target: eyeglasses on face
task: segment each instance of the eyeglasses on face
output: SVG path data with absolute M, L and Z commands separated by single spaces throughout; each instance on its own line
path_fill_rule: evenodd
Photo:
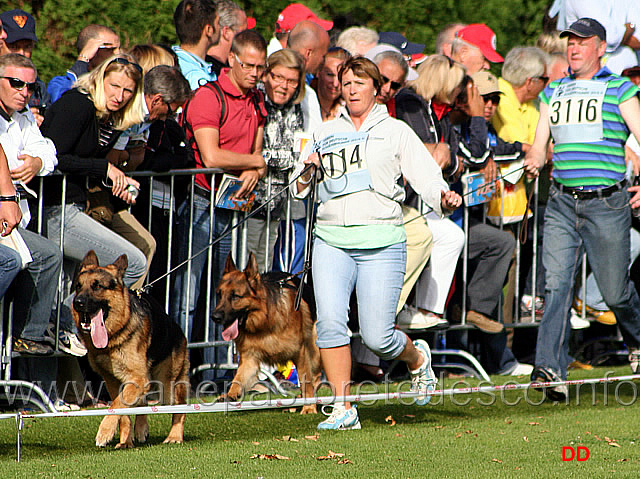
M 482 95 L 484 102 L 486 103 L 490 101 L 495 105 L 498 105 L 500 101 L 500 95 L 495 93 L 490 94 Z
M 260 74 L 265 71 L 267 65 L 263 64 L 256 65 L 252 64 L 248 64 L 241 61 L 237 54 L 234 53 L 235 58 L 238 63 L 242 69 L 242 70 L 246 72 L 250 72 L 254 70 L 255 69 L 258 74 Z
M 383 85 L 385 85 L 389 82 L 391 87 L 393 90 L 399 90 L 403 85 L 402 83 L 394 81 L 392 81 L 385 76 L 381 75 L 383 81 Z
M 17 78 L 4 76 L 0 76 L 0 77 L 8 80 L 11 87 L 19 91 L 23 90 L 26 87 L 29 93 L 33 93 L 37 87 L 37 83 L 35 82 L 29 83 Z
M 533 78 L 540 79 L 544 84 L 548 83 L 549 79 L 549 77 L 547 76 L 537 76 Z
M 134 67 L 140 74 L 143 74 L 143 70 L 141 66 L 140 65 L 125 58 L 121 57 L 117 57 L 115 58 L 109 62 L 109 66 L 110 65 L 114 63 L 124 65 L 130 65 Z
M 288 79 L 281 75 L 277 74 L 275 74 L 271 71 L 269 74 L 274 82 L 278 84 L 283 85 L 286 87 L 297 88 L 299 84 L 299 80 L 297 79 Z

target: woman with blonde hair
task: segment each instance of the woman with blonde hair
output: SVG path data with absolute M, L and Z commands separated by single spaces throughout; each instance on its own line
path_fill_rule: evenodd
M 133 57 L 127 54 L 121 54 L 109 58 L 97 68 L 79 78 L 75 85 L 76 89 L 90 98 L 96 111 L 97 118 L 111 123 L 114 130 L 122 131 L 143 120 L 141 104 L 143 100 L 142 93 L 143 86 L 142 81 L 143 73 L 142 68 L 138 65 Z
M 85 213 L 87 206 L 87 181 L 90 186 L 104 185 L 110 189 L 108 200 L 115 197 L 129 204 L 135 203 L 135 191 L 140 184 L 110 163 L 106 157 L 122 132 L 131 126 L 143 120 L 142 105 L 142 69 L 130 55 L 120 54 L 109 58 L 89 73 L 79 78 L 74 88 L 68 91 L 48 109 L 41 128 L 43 135 L 54 141 L 58 156 L 58 170 L 67 174 L 64 220 L 63 249 L 65 257 L 80 262 L 89 250 L 95 250 L 101 264 L 113 263 L 122 253 L 128 257 L 128 267 L 124 275 L 124 281 L 127 286 L 138 285 L 146 270 L 147 260 L 141 251 L 107 226 L 111 221 L 108 208 L 100 209 L 104 216 L 101 223 Z M 45 179 L 44 199 L 47 234 L 50 239 L 60 242 L 62 213 L 62 186 L 60 177 L 50 177 Z
M 430 55 L 418 68 L 418 78 L 407 85 L 411 88 L 423 98 L 428 101 L 433 99 L 442 104 L 452 105 L 460 92 L 459 88 L 466 73 L 464 66 L 442 55 Z
M 127 52 L 136 59 L 138 64 L 142 67 L 144 74 L 156 66 L 160 65 L 177 66 L 177 63 L 175 53 L 170 50 L 154 44 L 137 44 Z
M 288 177 L 299 156 L 294 147 L 296 133 L 303 131 L 304 123 L 301 103 L 305 94 L 305 61 L 302 55 L 291 49 L 283 49 L 271 54 L 268 59 L 268 64 L 258 88 L 265 94 L 266 118 L 262 151 L 268 168 L 267 175 L 259 180 L 256 189 L 255 208 L 263 204 L 272 196 L 283 189 L 289 182 Z M 261 271 L 270 270 L 273 257 L 269 257 L 274 248 L 280 223 L 285 214 L 286 192 L 274 198 L 269 205 L 248 221 L 248 249 L 255 253 Z

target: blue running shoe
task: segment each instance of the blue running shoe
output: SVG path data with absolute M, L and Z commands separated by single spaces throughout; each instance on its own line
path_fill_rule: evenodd
M 419 352 L 424 356 L 424 363 L 416 370 L 410 371 L 412 384 L 411 389 L 412 392 L 419 392 L 425 395 L 417 396 L 414 403 L 423 406 L 429 403 L 432 397 L 432 396 L 426 394 L 435 391 L 437 383 L 437 379 L 431 366 L 431 354 L 430 349 L 426 341 L 420 339 L 414 341 L 414 345 Z
M 330 416 L 325 420 L 318 424 L 317 429 L 320 430 L 338 430 L 361 429 L 361 425 L 359 419 L 356 406 L 354 405 L 349 409 L 345 408 L 344 404 L 337 404 L 330 406 L 323 406 L 322 410 L 323 414 Z M 332 411 L 329 415 L 324 409 L 331 406 Z

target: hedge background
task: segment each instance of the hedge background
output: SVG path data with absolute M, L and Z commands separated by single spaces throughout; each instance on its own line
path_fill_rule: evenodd
M 436 35 L 440 28 L 449 22 L 486 23 L 497 33 L 499 52 L 504 56 L 513 45 L 532 44 L 541 31 L 544 14 L 550 4 L 551 0 L 407 0 L 403 1 L 337 0 L 302 0 L 322 18 L 332 19 L 338 16 L 343 16 L 379 31 L 399 31 L 412 41 L 427 44 L 426 52 L 432 51 Z M 132 46 L 138 43 L 177 43 L 172 18 L 178 0 L 50 0 L 12 1 L 0 0 L 0 12 L 18 7 L 33 14 L 36 19 L 38 42 L 33 58 L 42 79 L 47 82 L 52 76 L 61 74 L 73 63 L 76 53 L 74 45 L 77 34 L 85 26 L 91 23 L 105 24 L 120 34 L 123 46 Z M 257 28 L 268 40 L 271 35 L 278 12 L 294 0 L 262 0 L 258 2 L 235 0 L 250 15 L 258 20 Z

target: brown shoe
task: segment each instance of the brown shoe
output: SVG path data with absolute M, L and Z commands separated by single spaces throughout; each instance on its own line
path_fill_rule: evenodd
M 502 332 L 504 329 L 504 325 L 499 322 L 495 321 L 480 313 L 475 311 L 468 311 L 466 315 L 466 322 L 474 326 L 483 331 L 488 333 L 495 334 Z
M 38 342 L 31 340 L 23 338 L 19 338 L 13 337 L 13 352 L 28 355 L 32 355 L 45 356 L 53 354 L 54 352 L 53 348 L 47 344 L 43 342 Z
M 569 369 L 588 370 L 592 370 L 594 366 L 588 365 L 590 364 L 583 363 L 577 360 L 574 360 L 574 361 L 570 363 L 568 367 Z
M 605 325 L 613 325 L 617 324 L 617 321 L 615 315 L 612 311 L 608 310 L 604 311 L 592 309 L 589 305 L 586 305 L 586 315 Z M 573 306 L 576 311 L 580 314 L 582 310 L 582 301 L 578 297 L 574 297 L 574 301 Z

